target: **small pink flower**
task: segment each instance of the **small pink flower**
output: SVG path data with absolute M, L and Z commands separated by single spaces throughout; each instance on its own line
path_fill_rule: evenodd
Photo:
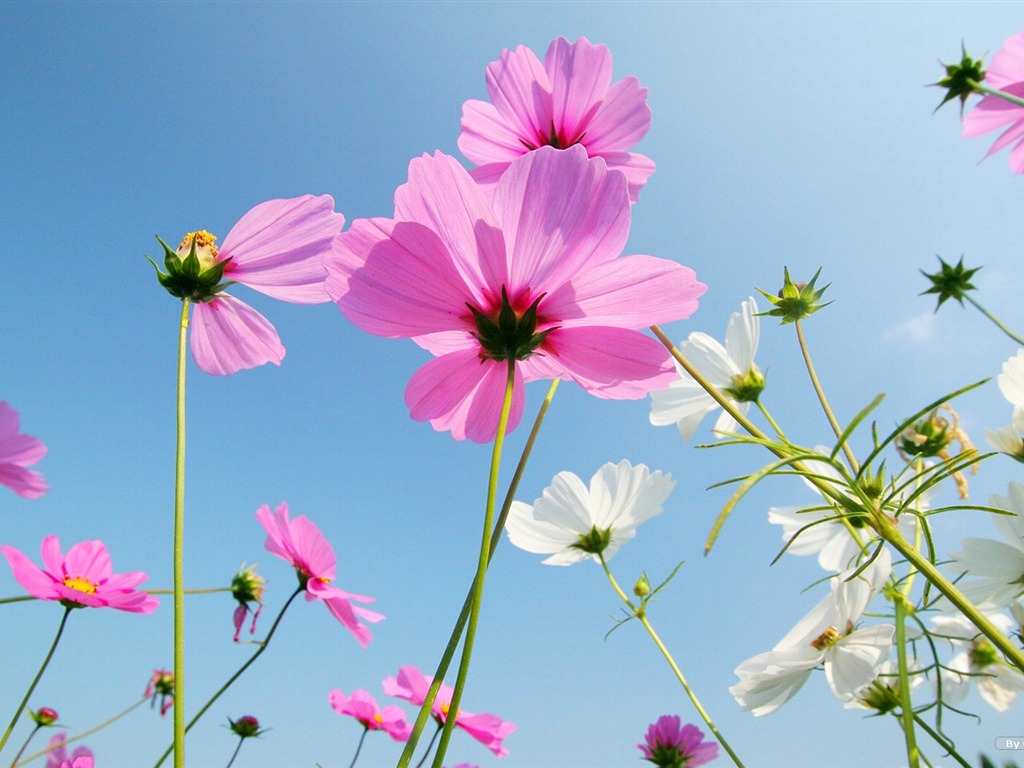
M 46 446 L 37 438 L 19 433 L 20 425 L 18 413 L 5 401 L 0 401 L 0 484 L 5 485 L 19 495 L 31 499 L 41 497 L 49 488 L 40 473 L 26 468 L 40 461 L 47 452 Z
M 963 120 L 962 137 L 975 137 L 1008 126 L 990 148 L 984 157 L 988 157 L 1011 145 L 1015 145 L 1010 155 L 1009 164 L 1014 173 L 1024 173 L 1024 108 L 996 96 L 986 95 Z M 1007 39 L 1001 49 L 993 56 L 983 84 L 1018 97 L 1024 97 L 1024 31 Z
M 364 649 L 372 638 L 371 631 L 359 621 L 359 617 L 373 624 L 386 618 L 381 614 L 355 605 L 350 601 L 373 602 L 374 598 L 350 593 L 330 585 L 336 574 L 336 559 L 332 548 L 315 524 L 302 515 L 290 521 L 287 504 L 283 503 L 272 514 L 268 505 L 261 506 L 255 515 L 268 534 L 264 547 L 273 554 L 289 562 L 296 570 L 300 582 L 306 590 L 306 600 L 322 600 L 331 612 L 353 635 Z
M 356 690 L 348 697 L 339 689 L 333 689 L 329 695 L 329 704 L 339 714 L 353 717 L 368 730 L 381 730 L 387 733 L 395 740 L 401 742 L 407 741 L 413 727 L 405 721 L 405 714 L 399 706 L 391 705 L 380 708 L 370 693 L 362 689 Z
M 0 546 L 0 551 L 6 557 L 15 578 L 30 594 L 39 599 L 59 601 L 67 607 L 110 607 L 134 613 L 152 613 L 159 604 L 158 598 L 133 588 L 148 578 L 144 572 L 138 571 L 125 574 L 113 574 L 109 552 L 101 541 L 93 540 L 72 545 L 64 557 L 57 535 L 49 535 L 43 541 L 41 547 L 42 560 L 46 570 L 42 570 L 18 550 L 8 545 Z
M 703 741 L 703 733 L 691 723 L 681 727 L 680 717 L 664 715 L 648 728 L 644 743 L 636 745 L 644 754 L 644 759 L 662 768 L 696 768 L 718 758 L 718 743 Z
M 94 768 L 94 757 L 92 751 L 86 747 L 80 746 L 75 749 L 69 758 L 66 746 L 62 743 L 67 740 L 68 734 L 60 731 L 48 740 L 48 748 L 54 745 L 59 745 L 47 752 L 46 768 Z
M 144 697 L 150 697 L 152 707 L 159 697 L 161 717 L 165 716 L 174 704 L 174 672 L 169 670 L 157 669 L 153 673 L 144 692 Z
M 205 231 L 188 233 L 178 248 L 178 257 L 184 261 L 195 241 L 196 253 L 203 273 L 222 265 L 222 281 L 213 287 L 204 284 L 200 295 L 191 296 L 196 302 L 191 328 L 190 343 L 194 359 L 203 371 L 216 375 L 226 375 L 268 363 L 280 364 L 286 352 L 274 327 L 255 309 L 224 291 L 227 286 L 237 282 L 279 300 L 302 304 L 324 303 L 330 300 L 324 288 L 325 274 L 322 264 L 323 255 L 330 251 L 332 238 L 343 228 L 344 216 L 334 211 L 334 201 L 329 195 L 307 196 L 267 201 L 252 208 L 231 229 L 219 249 L 214 244 L 216 237 Z
M 551 42 L 543 63 L 525 46 L 503 51 L 499 59 L 486 66 L 486 82 L 491 101 L 469 100 L 463 104 L 462 131 L 457 144 L 464 155 L 479 166 L 471 173 L 478 182 L 491 187 L 515 159 L 544 145 L 563 149 L 579 144 L 585 148 L 589 157 L 603 157 L 610 168 L 623 172 L 628 180 L 630 200 L 636 202 L 640 189 L 655 170 L 652 160 L 629 150 L 648 132 L 652 114 L 646 103 L 647 88 L 642 88 L 635 76 L 611 83 L 612 59 L 607 48 L 582 38 L 572 43 L 561 37 Z
M 411 161 L 408 182 L 395 192 L 395 219 L 358 220 L 334 241 L 333 254 L 326 259 L 327 288 L 349 320 L 367 332 L 390 338 L 412 338 L 436 357 L 415 372 L 404 394 L 411 416 L 459 439 L 487 442 L 495 437 L 510 359 L 515 361 L 515 384 L 508 431 L 518 424 L 524 405 L 523 382 L 556 378 L 573 380 L 597 398 L 638 399 L 678 377 L 663 346 L 640 329 L 690 316 L 706 286 L 697 282 L 693 271 L 675 262 L 644 255 L 620 256 L 629 234 L 630 207 L 624 178 L 577 146 L 563 151 L 545 147 L 516 160 L 498 182 L 492 207 L 461 164 L 440 153 Z
M 517 729 L 516 725 L 489 713 L 474 714 L 460 709 L 456 715 L 455 725 L 500 757 L 506 756 L 510 752 L 502 746 L 502 741 Z M 384 694 L 406 700 L 417 706 L 423 705 L 433 677 L 424 676 L 416 667 L 406 665 L 400 669 L 397 677 L 388 677 L 383 682 Z M 442 683 L 432 706 L 432 713 L 439 723 L 443 723 L 447 718 L 454 689 Z

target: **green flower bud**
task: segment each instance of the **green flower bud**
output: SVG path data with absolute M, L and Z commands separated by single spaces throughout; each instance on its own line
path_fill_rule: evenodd
M 230 730 L 243 739 L 248 738 L 257 737 L 263 733 L 265 729 L 261 730 L 260 725 L 256 717 L 249 715 L 244 715 L 233 721 L 228 718 Z
M 960 62 L 955 64 L 946 64 L 940 61 L 946 72 L 946 76 L 933 85 L 937 87 L 944 88 L 947 92 L 936 110 L 955 98 L 960 100 L 961 117 L 967 99 L 971 94 L 976 92 L 975 86 L 983 81 L 986 73 L 982 67 L 982 59 L 974 60 L 968 55 L 962 43 L 962 58 Z
M 738 374 L 733 377 L 731 386 L 724 388 L 725 392 L 738 402 L 756 402 L 766 386 L 765 378 L 756 363 L 752 363 L 751 367 L 744 374 Z
M 823 294 L 830 284 L 816 290 L 814 285 L 821 272 L 820 268 L 809 283 L 797 282 L 792 281 L 788 272 L 788 268 L 784 268 L 784 285 L 777 295 L 770 294 L 760 289 L 757 290 L 775 307 L 762 315 L 782 317 L 782 324 L 792 323 L 807 317 L 830 303 L 821 304 L 820 300 Z
M 954 267 L 947 263 L 939 256 L 941 269 L 932 275 L 921 270 L 921 273 L 933 283 L 931 287 L 918 295 L 934 294 L 938 295 L 937 311 L 947 299 L 954 298 L 962 305 L 967 292 L 976 288 L 970 281 L 973 276 L 981 268 L 965 269 L 963 265 L 963 257 Z
M 57 712 L 53 709 L 48 707 L 41 707 L 35 711 L 29 710 L 27 712 L 31 719 L 40 727 L 45 727 L 51 725 L 58 720 L 59 716 Z
M 222 283 L 224 270 L 229 260 L 217 261 L 218 252 L 215 243 L 216 237 L 204 229 L 196 232 L 187 233 L 176 251 L 171 249 L 161 238 L 157 238 L 164 250 L 164 266 L 167 272 L 163 273 L 152 259 L 147 258 L 156 270 L 158 281 L 172 296 L 197 302 L 209 301 L 231 283 Z
M 634 595 L 639 598 L 643 598 L 651 593 L 651 586 L 645 572 L 637 580 L 632 589 Z

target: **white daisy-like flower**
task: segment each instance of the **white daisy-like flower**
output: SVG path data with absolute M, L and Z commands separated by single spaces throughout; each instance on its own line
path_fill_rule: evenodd
M 680 351 L 708 381 L 727 396 L 742 413 L 746 413 L 751 402 L 756 401 L 765 385 L 764 377 L 754 361 L 759 339 L 759 324 L 757 304 L 752 296 L 742 303 L 742 311 L 731 315 L 727 328 L 725 346 L 705 333 L 695 332 L 677 346 Z M 672 382 L 667 389 L 652 392 L 650 423 L 656 426 L 676 424 L 684 440 L 690 440 L 704 417 L 720 407 L 716 401 L 676 363 L 680 379 Z M 736 420 L 723 410 L 713 428 L 719 433 L 735 432 L 737 428 Z
M 1021 348 L 1015 355 L 1004 362 L 1002 366 L 1002 372 L 997 378 L 997 384 L 1004 397 L 1016 408 L 1024 408 L 1024 348 Z
M 842 574 L 830 580 L 831 592 L 802 619 L 772 650 L 744 661 L 734 670 L 740 680 L 729 689 L 740 705 L 757 716 L 772 713 L 797 693 L 817 666 L 823 665 L 828 682 L 835 696 L 845 703 L 855 700 L 877 677 L 884 663 L 890 656 L 894 627 L 890 625 L 857 626 L 871 599 L 880 591 L 891 571 L 891 556 L 886 548 L 858 577 L 846 581 L 847 574 Z
M 966 696 L 972 680 L 976 682 L 979 694 L 990 705 L 999 712 L 1007 711 L 1019 692 L 1024 691 L 1024 674 L 1004 660 L 999 652 L 985 636 L 962 614 L 948 616 L 937 616 L 932 619 L 935 634 L 946 637 L 954 647 L 963 649 L 953 657 L 942 671 L 942 692 L 945 703 L 954 706 Z M 1009 635 L 1013 628 L 1013 622 L 1005 614 L 986 615 L 1002 633 Z
M 1024 462 L 1024 407 L 1016 407 L 1014 410 L 1012 423 L 996 430 L 986 429 L 986 440 L 992 448 L 1019 461 Z
M 1009 607 L 1011 603 L 1024 595 L 1024 484 L 1010 482 L 1007 497 L 996 495 L 990 497 L 989 506 L 1005 510 L 1011 514 L 993 514 L 993 522 L 1005 541 L 983 538 L 969 538 L 962 540 L 962 551 L 950 553 L 956 564 L 951 569 L 965 574 L 969 577 L 958 581 L 958 588 L 969 600 L 987 610 L 994 610 Z
M 556 475 L 541 497 L 531 505 L 514 500 L 505 527 L 511 544 L 533 553 L 550 555 L 543 563 L 551 565 L 571 565 L 589 557 L 598 560 L 597 553 L 603 553 L 605 560 L 610 559 L 623 543 L 634 538 L 636 528 L 643 522 L 661 513 L 663 504 L 675 485 L 670 475 L 657 471 L 652 473 L 643 463 L 634 467 L 628 460 L 603 465 L 591 479 L 589 489 L 575 473 L 564 471 Z
M 879 668 L 875 680 L 850 701 L 843 703 L 846 709 L 869 709 L 880 714 L 885 714 L 903 706 L 900 699 L 899 666 L 897 659 L 888 659 Z M 925 681 L 925 666 L 915 658 L 907 658 L 909 688 L 911 692 Z M 907 630 L 913 629 L 906 626 Z

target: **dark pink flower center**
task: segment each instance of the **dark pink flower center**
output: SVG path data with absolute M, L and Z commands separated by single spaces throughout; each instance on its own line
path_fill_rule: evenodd
M 499 361 L 512 360 L 523 360 L 533 355 L 554 327 L 537 333 L 538 317 L 537 308 L 545 294 L 542 294 L 524 310 L 517 312 L 509 298 L 505 286 L 502 286 L 501 303 L 499 307 L 486 313 L 468 303 L 467 306 L 472 313 L 477 331 L 472 333 L 481 345 L 480 355 L 482 359 L 491 359 Z

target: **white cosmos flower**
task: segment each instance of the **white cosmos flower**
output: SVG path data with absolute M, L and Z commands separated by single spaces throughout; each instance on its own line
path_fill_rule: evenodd
M 953 647 L 963 649 L 951 659 L 941 673 L 943 685 L 942 692 L 945 703 L 954 706 L 966 696 L 972 680 L 976 681 L 979 693 L 986 702 L 999 712 L 1007 711 L 1018 693 L 1024 690 L 1024 674 L 1006 662 L 988 639 L 961 613 L 951 616 L 938 616 L 932 619 L 935 634 L 947 637 Z M 1014 623 L 1004 614 L 986 615 L 1002 633 L 1009 635 Z
M 989 501 L 989 506 L 1005 510 L 1011 513 L 993 515 L 994 524 L 1006 542 L 985 538 L 967 538 L 962 541 L 962 551 L 950 553 L 955 563 L 954 570 L 964 573 L 968 576 L 958 582 L 959 589 L 970 600 L 984 609 L 1003 609 L 1024 595 L 1024 484 L 1010 482 L 1007 497 L 993 495 Z
M 1024 407 L 1024 348 L 1021 348 L 1015 355 L 1004 362 L 1002 366 L 1002 372 L 997 378 L 997 384 L 1004 397 L 1016 408 Z
M 1024 462 L 1024 407 L 1015 407 L 1013 414 L 1013 420 L 1011 424 L 995 430 L 986 429 L 986 440 L 992 448 L 1019 461 Z
M 746 413 L 764 387 L 764 378 L 754 361 L 759 339 L 759 320 L 756 314 L 758 309 L 753 296 L 742 302 L 741 312 L 732 314 L 727 327 L 725 346 L 707 334 L 700 332 L 691 333 L 687 340 L 677 345 L 681 352 L 708 381 L 727 396 L 741 412 Z M 652 392 L 650 423 L 656 426 L 676 424 L 684 440 L 690 440 L 704 416 L 719 408 L 717 402 L 676 363 L 680 379 L 672 382 L 667 389 Z M 717 432 L 736 432 L 737 424 L 729 414 L 722 411 L 714 427 Z
M 830 593 L 788 632 L 771 651 L 757 655 L 741 663 L 735 671 L 740 680 L 729 689 L 740 705 L 757 716 L 768 714 L 779 708 L 799 690 L 816 667 L 823 664 L 827 680 L 835 696 L 845 703 L 851 702 L 873 683 L 890 654 L 894 629 L 893 625 L 856 626 L 871 600 L 881 590 L 891 570 L 891 556 L 886 548 L 871 565 L 855 578 L 846 581 L 848 574 L 842 574 L 830 580 Z
M 505 528 L 511 543 L 529 552 L 551 555 L 543 563 L 551 565 L 570 565 L 590 557 L 597 559 L 596 552 L 602 551 L 606 560 L 610 559 L 622 544 L 635 536 L 635 529 L 643 522 L 661 513 L 662 506 L 675 484 L 671 477 L 658 471 L 652 472 L 643 464 L 635 466 L 624 459 L 617 464 L 609 463 L 602 466 L 593 477 L 588 488 L 577 475 L 566 471 L 558 473 L 532 506 L 515 500 L 512 504 Z

